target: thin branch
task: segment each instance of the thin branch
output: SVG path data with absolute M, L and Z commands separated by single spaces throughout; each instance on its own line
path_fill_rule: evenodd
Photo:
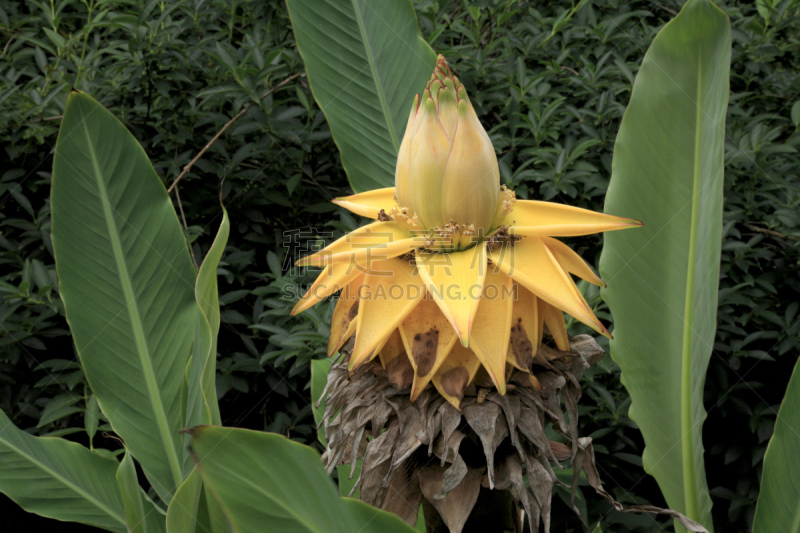
M 752 231 L 776 237 L 782 239 L 792 241 L 800 241 L 800 238 L 794 236 L 782 234 L 776 231 L 747 224 L 744 226 Z
M 2 53 L 0 53 L 0 58 L 4 57 L 12 41 L 18 36 L 20 32 L 19 31 L 11 35 L 3 49 Z
M 183 225 L 187 233 L 187 242 L 188 240 L 188 227 L 181 200 L 180 199 L 179 190 L 176 186 L 175 190 L 177 202 Z M 189 250 L 191 259 L 196 269 L 199 270 L 199 267 L 195 259 L 193 251 L 189 243 Z
M 184 168 L 177 178 L 173 182 L 168 189 L 168 193 L 172 191 L 176 185 L 182 178 L 200 158 L 223 133 L 235 122 L 256 104 L 252 103 L 245 107 L 218 131 L 215 135 L 205 146 Z M 260 97 L 261 101 L 278 89 L 289 83 L 301 75 L 301 73 L 296 73 L 269 90 Z
M 660 8 L 670 13 L 674 16 L 678 16 L 678 12 L 672 9 L 657 2 L 653 3 Z
M 15 123 L 9 124 L 2 126 L 2 129 L 5 129 L 13 127 L 20 127 L 26 124 L 29 124 L 62 119 L 63 115 L 42 118 L 41 117 L 17 124 Z

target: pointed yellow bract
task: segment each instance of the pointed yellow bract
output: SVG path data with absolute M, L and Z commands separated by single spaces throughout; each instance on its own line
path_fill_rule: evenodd
M 394 199 L 395 191 L 395 187 L 389 187 L 370 191 L 346 197 L 333 199 L 333 203 L 337 204 L 354 213 L 367 218 L 377 219 L 381 210 L 388 214 L 396 204 Z
M 415 400 L 423 390 L 458 340 L 456 333 L 433 299 L 429 297 L 422 300 L 412 313 L 401 324 L 399 328 L 404 346 L 414 370 L 414 377 L 411 394 L 411 401 Z
M 508 356 L 508 362 L 514 367 L 524 371 L 530 371 L 532 361 L 541 342 L 543 333 L 543 317 L 539 312 L 538 298 L 523 286 L 515 282 L 513 286 L 516 299 L 513 304 Z
M 500 393 L 505 394 L 506 389 L 505 366 L 511 330 L 511 326 L 514 297 L 512 290 L 512 280 L 508 276 L 501 272 L 489 269 L 483 285 L 483 297 L 480 301 L 477 316 L 470 335 L 470 347 L 485 368 Z
M 602 334 L 607 335 L 607 331 L 593 313 L 575 287 L 571 279 L 561 268 L 549 250 L 538 237 L 527 237 L 511 246 L 503 246 L 491 251 L 491 259 L 501 270 L 539 297 L 565 311 L 585 324 Z
M 443 397 L 456 408 L 460 410 L 460 402 L 463 398 L 465 390 L 475 377 L 481 365 L 473 351 L 456 342 L 452 349 L 431 380 L 436 388 Z
M 388 222 L 374 222 L 356 230 L 337 240 L 318 252 L 297 261 L 297 266 L 320 265 L 327 265 L 340 262 L 350 262 L 355 267 L 362 267 L 362 272 L 368 261 L 387 260 L 411 251 L 424 245 L 427 241 L 422 238 L 413 238 L 393 220 Z
M 566 244 L 556 239 L 548 237 L 540 237 L 545 244 L 556 259 L 559 264 L 564 270 L 581 278 L 588 282 L 598 286 L 605 287 L 606 285 L 594 272 L 586 262 Z
M 597 319 L 574 280 L 566 273 L 564 273 L 564 278 L 568 281 L 571 288 L 576 299 L 580 301 L 582 305 L 596 321 Z M 598 333 L 610 339 L 614 338 L 607 329 L 598 320 L 599 328 Z
M 624 229 L 643 225 L 640 221 L 595 212 L 575 207 L 547 202 L 528 200 L 517 200 L 512 211 L 505 217 L 503 224 L 513 228 L 513 234 L 525 236 L 550 236 L 561 237 L 586 235 L 601 232 Z
M 539 300 L 539 312 L 543 318 L 544 323 L 555 342 L 558 349 L 562 351 L 569 351 L 569 339 L 563 314 L 561 310 L 553 306 L 548 304 L 542 300 Z
M 382 344 L 425 296 L 425 289 L 422 279 L 416 272 L 416 268 L 407 261 L 399 259 L 393 259 L 386 261 L 373 261 L 361 289 L 361 297 L 357 318 L 357 327 L 355 344 L 348 368 L 352 370 L 376 356 Z
M 362 248 L 355 249 L 352 251 L 335 254 L 330 256 L 329 263 L 346 263 L 363 270 L 370 262 L 377 261 L 385 261 L 408 253 L 424 245 L 424 241 L 417 238 L 409 238 L 395 241 L 388 240 L 371 246 L 363 243 Z
M 334 293 L 342 289 L 354 279 L 360 275 L 360 272 L 346 263 L 338 263 L 327 266 L 315 281 L 307 292 L 297 303 L 292 309 L 291 314 L 295 315 L 305 310 Z
M 337 353 L 348 339 L 352 336 L 355 331 L 357 323 L 357 313 L 359 301 L 358 291 L 364 280 L 365 275 L 361 274 L 343 288 L 335 307 L 331 323 L 331 331 L 327 351 L 327 355 L 330 357 Z
M 472 248 L 461 252 L 444 253 L 430 252 L 422 253 L 417 251 L 416 258 L 419 272 L 434 300 L 455 329 L 463 346 L 469 346 L 470 332 L 482 293 L 482 289 L 487 267 L 486 245 L 482 243 Z
M 395 329 L 378 351 L 381 364 L 384 368 L 388 367 L 397 357 L 406 355 L 404 344 L 399 329 Z

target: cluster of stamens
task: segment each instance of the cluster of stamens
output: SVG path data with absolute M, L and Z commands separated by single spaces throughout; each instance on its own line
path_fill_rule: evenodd
M 488 240 L 487 245 L 490 251 L 505 245 L 512 245 L 521 240 L 521 236 L 510 233 L 506 225 L 502 225 Z
M 473 224 L 462 224 L 452 220 L 443 226 L 430 229 L 423 228 L 418 217 L 410 208 L 397 205 L 393 206 L 389 214 L 381 208 L 377 219 L 382 222 L 396 221 L 411 234 L 418 235 L 424 233 L 428 235 L 430 239 L 425 248 L 446 251 L 452 251 L 474 245 L 481 241 L 486 240 L 490 249 L 495 249 L 505 244 L 512 245 L 520 240 L 519 236 L 510 234 L 507 226 L 500 224 L 512 210 L 516 201 L 515 192 L 501 184 L 500 197 L 493 227 L 498 228 L 486 238 L 481 227 L 477 231 Z M 397 203 L 397 196 L 393 198 Z

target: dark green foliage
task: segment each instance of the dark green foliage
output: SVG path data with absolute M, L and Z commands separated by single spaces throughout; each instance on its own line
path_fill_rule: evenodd
M 259 102 L 262 94 L 302 68 L 282 1 L 95 2 L 57 1 L 6 2 L 0 9 L 0 342 L 0 406 L 18 425 L 38 434 L 68 434 L 84 442 L 95 418 L 84 411 L 93 403 L 73 351 L 57 290 L 49 233 L 49 180 L 55 136 L 69 86 L 89 92 L 118 116 L 142 143 L 167 186 L 225 123 L 247 104 L 257 104 L 220 137 L 178 186 L 195 260 L 200 260 L 218 228 L 220 191 L 232 219 L 231 237 L 219 272 L 222 315 L 218 385 L 224 424 L 281 432 L 306 443 L 315 441 L 309 398 L 309 359 L 324 356 L 331 305 L 319 305 L 292 319 L 288 315 L 299 285 L 313 278 L 288 268 L 310 230 L 341 232 L 360 223 L 327 202 L 349 190 L 334 142 L 302 76 Z M 733 26 L 732 92 L 727 127 L 725 221 L 717 340 L 706 384 L 705 457 L 717 531 L 748 531 L 757 495 L 762 457 L 800 345 L 800 132 L 800 1 L 760 2 L 723 5 Z M 415 0 L 421 31 L 464 82 L 500 156 L 502 179 L 523 198 L 539 198 L 601 210 L 610 172 L 613 143 L 640 61 L 658 29 L 680 9 L 680 2 L 588 2 L 573 10 L 565 3 L 507 0 Z M 626 414 L 629 402 L 616 367 L 608 357 L 586 375 L 581 412 L 582 433 L 593 437 L 605 486 L 621 501 L 663 504 L 657 485 L 641 468 L 642 438 Z M 612 513 L 586 489 L 577 506 L 610 531 L 660 531 L 654 518 Z M 559 491 L 553 531 L 584 531 L 566 503 L 568 494 Z M 593 265 L 600 254 L 601 236 L 568 240 Z M 100 413 L 94 446 L 115 449 L 119 446 L 101 434 L 109 429 Z M 611 318 L 591 286 L 586 295 L 603 321 Z
M 70 85 L 92 94 L 124 122 L 141 142 L 167 186 L 230 118 L 246 105 L 257 104 L 232 126 L 191 169 L 178 186 L 183 206 L 178 206 L 196 262 L 201 260 L 221 220 L 220 193 L 232 217 L 232 233 L 220 273 L 222 320 L 219 386 L 226 423 L 283 431 L 307 440 L 314 433 L 305 391 L 309 379 L 308 362 L 315 353 L 294 337 L 280 340 L 250 326 L 261 323 L 311 335 L 318 343 L 328 332 L 323 318 L 287 319 L 291 303 L 281 300 L 281 267 L 284 231 L 322 226 L 335 207 L 328 200 L 346 192 L 346 181 L 325 121 L 302 76 L 260 101 L 261 94 L 302 69 L 284 8 L 259 2 L 110 3 L 59 1 L 53 14 L 50 2 L 12 2 L 0 7 L 4 51 L 0 60 L 0 135 L 4 150 L 0 156 L 2 204 L 0 334 L 0 378 L 3 383 L 0 405 L 20 427 L 33 427 L 36 433 L 73 432 L 83 427 L 82 415 L 91 396 L 74 355 L 57 290 L 49 233 L 49 183 L 53 144 Z

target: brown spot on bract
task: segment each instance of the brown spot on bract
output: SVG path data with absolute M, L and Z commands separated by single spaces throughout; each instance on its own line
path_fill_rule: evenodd
M 421 376 L 425 376 L 429 374 L 433 368 L 436 358 L 436 350 L 438 343 L 438 330 L 434 328 L 423 334 L 415 334 L 412 349 L 412 355 L 417 367 L 417 375 Z
M 390 361 L 386 368 L 387 377 L 392 385 L 399 390 L 403 390 L 411 386 L 414 374 L 413 368 L 408 358 L 402 354 Z
M 441 385 L 446 394 L 457 398 L 460 400 L 463 398 L 464 392 L 469 380 L 469 374 L 466 368 L 462 367 L 455 367 L 443 374 L 441 378 Z
M 512 325 L 511 330 L 510 341 L 514 355 L 518 364 L 523 368 L 530 369 L 533 358 L 533 347 L 528 337 L 520 319 L 516 325 Z
M 348 323 L 354 319 L 357 316 L 358 312 L 359 305 L 359 301 L 356 301 L 352 306 L 348 312 L 347 315 Z

